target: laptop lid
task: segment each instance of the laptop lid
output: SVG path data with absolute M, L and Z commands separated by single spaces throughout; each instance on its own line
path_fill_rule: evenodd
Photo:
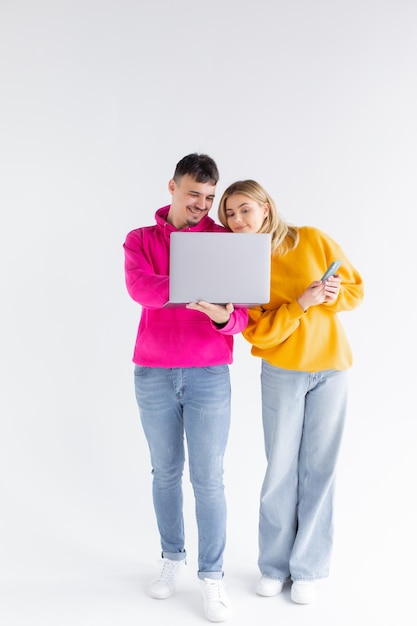
M 253 233 L 241 234 L 225 232 L 196 232 L 178 231 L 170 234 L 170 296 L 168 306 L 178 306 L 201 300 L 217 304 L 233 303 L 235 307 L 247 307 L 268 303 L 270 298 L 271 235 Z

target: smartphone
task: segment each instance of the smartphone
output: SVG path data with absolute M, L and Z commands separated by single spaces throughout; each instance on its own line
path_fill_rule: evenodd
M 327 278 L 336 274 L 342 262 L 341 260 L 336 260 L 331 263 L 331 264 L 326 271 L 322 277 L 321 280 L 322 281 L 326 280 Z

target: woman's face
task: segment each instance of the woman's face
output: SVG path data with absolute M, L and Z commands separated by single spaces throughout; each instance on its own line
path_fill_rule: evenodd
M 267 202 L 263 204 L 259 204 L 249 197 L 242 194 L 235 194 L 227 198 L 225 205 L 225 213 L 228 226 L 234 233 L 256 233 L 260 230 L 269 211 L 269 206 Z

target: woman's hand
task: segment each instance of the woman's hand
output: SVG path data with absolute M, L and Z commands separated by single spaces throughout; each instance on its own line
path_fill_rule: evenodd
M 297 300 L 305 313 L 309 307 L 318 305 L 327 302 L 332 302 L 337 299 L 340 289 L 341 279 L 339 275 L 334 275 L 323 281 L 314 281 Z
M 336 301 L 340 290 L 341 280 L 340 275 L 335 275 L 330 277 L 324 281 L 325 291 L 325 302 L 331 302 Z
M 205 314 L 214 322 L 218 324 L 225 324 L 229 321 L 231 313 L 234 311 L 234 307 L 232 303 L 229 303 L 225 305 L 221 305 L 209 303 L 204 301 L 200 301 L 196 302 L 193 302 L 186 304 L 186 308 L 190 309 L 197 310 Z

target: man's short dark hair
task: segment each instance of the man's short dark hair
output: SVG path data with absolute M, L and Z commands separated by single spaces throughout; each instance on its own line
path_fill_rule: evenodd
M 206 154 L 201 154 L 193 153 L 184 157 L 177 163 L 173 177 L 176 182 L 184 175 L 189 175 L 193 177 L 197 183 L 209 183 L 216 185 L 219 179 L 219 174 L 217 166 L 214 160 Z

